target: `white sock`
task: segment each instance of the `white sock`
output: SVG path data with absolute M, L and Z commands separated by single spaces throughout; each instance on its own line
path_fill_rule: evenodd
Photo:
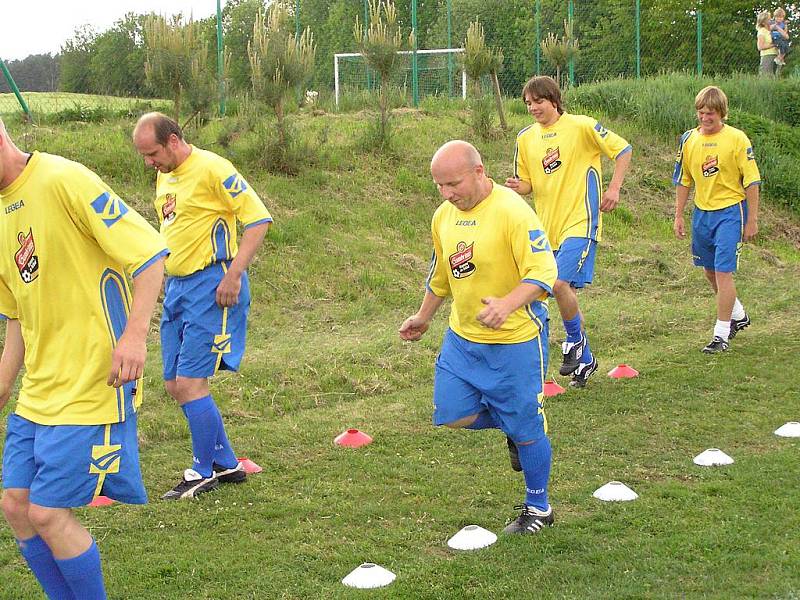
M 714 329 L 714 337 L 719 337 L 726 341 L 729 339 L 730 331 L 730 321 L 717 320 Z
M 734 320 L 740 320 L 745 318 L 746 314 L 743 306 L 737 297 L 735 300 L 732 311 L 732 316 L 730 317 Z

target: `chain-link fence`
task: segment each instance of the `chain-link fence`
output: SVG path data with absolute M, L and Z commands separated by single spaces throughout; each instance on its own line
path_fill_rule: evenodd
M 728 0 L 724 3 L 699 3 L 687 0 L 446 0 L 395 0 L 399 24 L 404 36 L 414 30 L 414 54 L 407 55 L 405 67 L 396 84 L 408 104 L 415 104 L 422 95 L 462 96 L 461 75 L 456 56 L 423 52 L 425 50 L 462 47 L 469 24 L 477 19 L 483 25 L 487 45 L 503 49 L 503 67 L 498 76 L 503 94 L 517 97 L 525 81 L 533 74 L 561 75 L 562 85 L 575 85 L 615 77 L 644 77 L 666 72 L 686 72 L 715 76 L 737 72 L 756 73 L 759 59 L 755 39 L 755 18 L 760 6 L 739 0 Z M 357 51 L 353 29 L 357 18 L 363 23 L 369 20 L 368 0 L 290 0 L 297 34 L 309 27 L 317 45 L 315 68 L 308 87 L 318 90 L 332 90 L 338 85 L 342 94 L 375 89 L 376 79 L 355 56 L 337 62 L 335 55 Z M 225 33 L 225 49 L 231 56 L 231 72 L 226 90 L 233 95 L 250 89 L 247 44 L 252 34 L 253 15 L 266 4 L 259 0 L 242 0 L 224 5 L 222 22 Z M 68 112 L 100 115 L 100 111 L 135 109 L 135 100 L 122 107 L 123 101 L 49 94 L 38 96 L 23 88 L 21 94 L 34 114 Z M 558 66 L 541 45 L 550 35 L 561 41 L 567 27 L 579 49 L 572 59 Z M 0 76 L 0 114 L 22 113 L 21 103 L 11 94 L 2 94 L 4 81 Z M 788 22 L 792 33 L 800 16 L 789 6 Z M 794 74 L 791 53 L 783 75 Z M 214 31 L 215 16 L 207 23 L 209 31 Z M 108 91 L 84 89 L 79 90 L 103 94 Z M 212 42 L 209 49 L 217 54 Z M 85 50 L 91 54 L 91 44 Z

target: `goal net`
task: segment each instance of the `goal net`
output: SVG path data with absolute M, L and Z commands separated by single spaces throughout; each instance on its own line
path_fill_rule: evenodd
M 466 98 L 466 73 L 461 69 L 456 54 L 464 52 L 462 48 L 452 49 L 439 49 L 417 50 L 417 75 L 419 96 L 439 95 Z M 361 53 L 339 53 L 334 55 L 335 98 L 337 109 L 341 98 L 348 93 L 378 89 L 380 82 L 377 73 L 368 67 Z M 392 82 L 395 86 L 410 94 L 412 89 L 413 67 L 413 51 L 400 51 L 402 64 Z

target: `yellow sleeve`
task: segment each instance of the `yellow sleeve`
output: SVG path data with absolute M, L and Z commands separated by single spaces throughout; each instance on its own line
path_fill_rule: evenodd
M 673 186 L 681 185 L 685 187 L 692 187 L 693 181 L 689 168 L 687 168 L 685 156 L 685 146 L 693 130 L 689 130 L 682 135 L 679 142 L 679 146 L 676 158 L 673 176 Z
M 438 220 L 439 210 L 434 215 L 432 222 L 432 231 L 433 249 L 428 277 L 426 283 L 426 287 L 435 295 L 441 297 L 446 297 L 451 295 L 448 274 L 448 266 L 442 250 L 441 242 L 438 233 Z
M 595 145 L 610 159 L 615 160 L 621 155 L 632 150 L 631 146 L 625 139 L 604 127 L 597 121 L 592 119 L 589 124 L 591 128 L 590 135 Z
M 761 183 L 761 176 L 755 160 L 752 144 L 746 134 L 742 133 L 740 140 L 739 148 L 737 148 L 737 162 L 739 170 L 742 176 L 742 185 L 745 189 L 751 185 Z
M 18 319 L 18 309 L 16 300 L 3 279 L 0 277 L 0 317 L 7 319 Z
M 129 274 L 134 275 L 156 257 L 166 254 L 166 244 L 163 238 L 144 218 L 131 208 L 109 187 L 96 175 L 87 169 L 81 168 L 61 180 L 63 196 L 69 206 L 78 226 L 90 237 L 94 239 L 107 255 L 122 265 Z
M 522 133 L 528 129 L 524 129 L 516 138 L 514 156 L 514 176 L 519 179 L 531 183 L 531 178 L 527 162 L 527 153 Z
M 216 166 L 213 176 L 215 180 L 211 183 L 220 197 L 230 204 L 232 211 L 245 228 L 249 226 L 265 222 L 272 222 L 272 218 L 263 202 L 243 176 L 227 161 L 220 161 Z
M 540 220 L 532 210 L 516 218 L 510 224 L 511 243 L 515 261 L 519 269 L 521 282 L 536 284 L 543 288 L 548 294 L 552 294 L 552 290 L 557 278 L 557 265 L 550 244 Z

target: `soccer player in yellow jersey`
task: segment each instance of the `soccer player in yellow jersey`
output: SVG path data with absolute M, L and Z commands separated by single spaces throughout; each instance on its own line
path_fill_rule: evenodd
M 140 472 L 137 436 L 137 409 L 141 401 L 141 378 L 146 355 L 146 335 L 162 283 L 165 243 L 159 234 L 91 171 L 77 163 L 47 153 L 26 153 L 15 146 L 0 120 L 0 316 L 7 321 L 5 343 L 0 364 L 0 409 L 7 403 L 22 363 L 26 367 L 14 412 L 8 418 L 3 456 L 2 510 L 16 538 L 21 553 L 49 598 L 105 599 L 99 550 L 90 533 L 79 522 L 70 509 L 88 504 L 99 494 L 127 503 L 145 503 L 147 499 Z M 133 276 L 133 296 L 126 276 Z
M 597 243 L 602 239 L 602 212 L 610 212 L 617 206 L 621 187 L 632 157 L 631 146 L 624 139 L 605 128 L 593 118 L 564 112 L 559 87 L 552 78 L 544 76 L 530 78 L 523 90 L 523 98 L 536 123 L 518 133 L 515 151 L 514 176 L 506 180 L 506 185 L 523 195 L 531 193 L 536 211 L 543 223 L 558 264 L 558 279 L 553 290 L 565 328 L 566 340 L 562 345 L 563 361 L 559 370 L 561 375 L 571 375 L 570 385 L 584 388 L 588 379 L 598 368 L 598 362 L 591 351 L 577 297 L 576 290 L 592 282 Z M 601 153 L 614 160 L 614 172 L 606 192 L 602 190 Z
M 517 193 L 488 179 L 478 151 L 465 141 L 450 141 L 434 154 L 430 171 L 444 201 L 436 211 L 432 220 L 433 256 L 425 295 L 418 312 L 404 321 L 399 330 L 400 338 L 409 341 L 419 340 L 447 296 L 453 297 L 449 323 L 435 367 L 433 424 L 474 429 L 498 428 L 506 434 L 513 468 L 524 473 L 526 492 L 521 514 L 503 530 L 507 533 L 532 534 L 553 523 L 554 515 L 547 498 L 551 453 L 543 407 L 543 387 L 548 355 L 546 299 L 556 280 L 556 264 L 541 223 L 532 209 Z
M 750 325 L 750 319 L 737 296 L 733 275 L 738 266 L 742 243 L 754 239 L 758 230 L 760 176 L 755 160 L 752 145 L 745 133 L 724 123 L 728 110 L 727 97 L 719 87 L 707 86 L 696 95 L 695 104 L 699 126 L 684 133 L 681 137 L 673 179 L 676 190 L 676 204 L 674 230 L 679 239 L 685 238 L 686 232 L 683 214 L 688 200 L 690 188 L 695 188 L 691 246 L 695 265 L 703 267 L 704 273 L 716 296 L 717 316 L 711 342 L 701 350 L 706 353 L 716 353 L 728 350 L 730 340 L 741 330 Z
M 220 483 L 241 483 L 245 478 L 245 472 L 239 463 L 226 434 L 220 413 L 210 393 L 208 378 L 221 369 L 237 371 L 245 348 L 246 321 L 250 303 L 250 292 L 246 270 L 261 245 L 272 218 L 256 193 L 228 160 L 186 143 L 178 123 L 160 113 L 149 113 L 140 117 L 133 134 L 133 142 L 146 164 L 158 170 L 155 206 L 170 253 L 166 263 L 167 278 L 161 325 L 161 337 L 164 379 L 168 393 L 177 400 L 188 421 L 192 439 L 193 467 L 185 470 L 183 478 L 176 487 L 165 494 L 164 499 L 190 498 L 216 487 Z M 245 227 L 241 240 L 237 245 L 237 220 Z

